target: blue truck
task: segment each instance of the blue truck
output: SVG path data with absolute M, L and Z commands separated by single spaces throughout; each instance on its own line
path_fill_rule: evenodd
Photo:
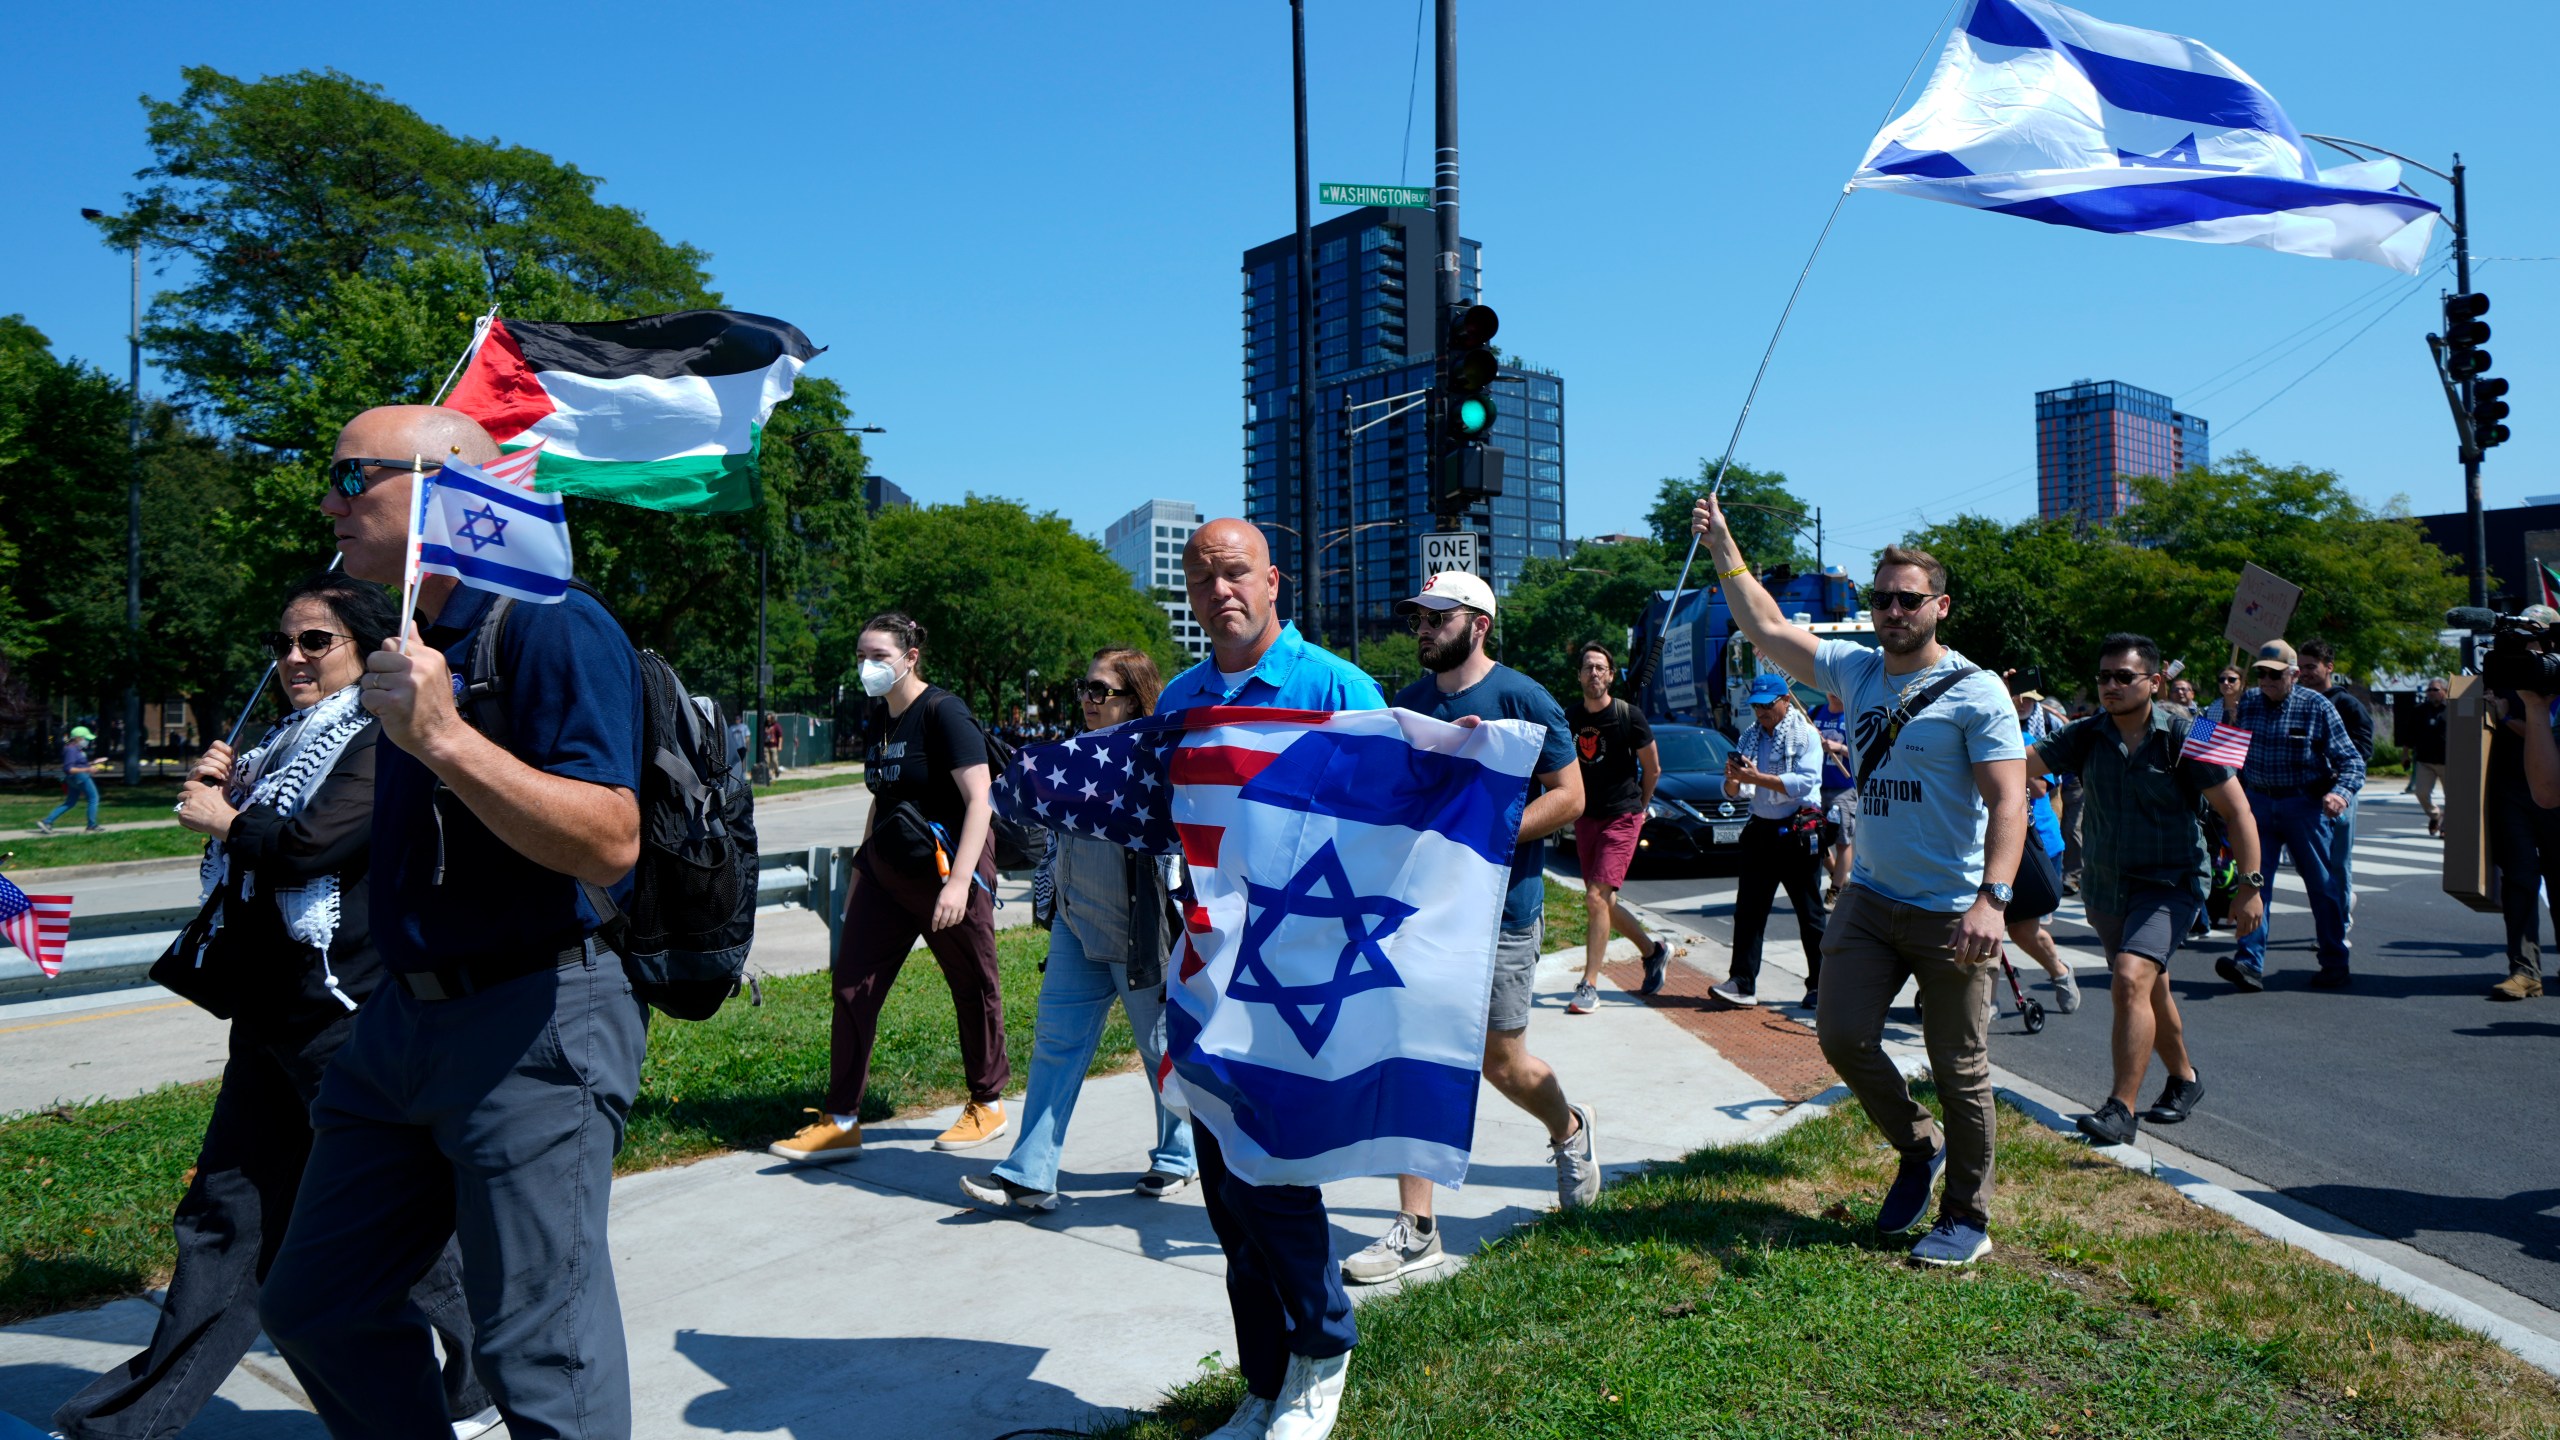
M 1708 726 L 1731 736 L 1748 716 L 1747 694 L 1751 678 L 1774 668 L 1757 659 L 1750 644 L 1734 629 L 1721 585 L 1682 592 L 1676 615 L 1671 613 L 1672 591 L 1657 591 L 1632 637 L 1633 654 L 1644 655 L 1659 635 L 1666 641 L 1661 660 L 1636 699 L 1650 721 Z M 1858 587 L 1841 567 L 1763 581 L 1789 618 L 1822 636 L 1875 645 L 1871 617 L 1860 608 Z M 1822 703 L 1821 695 L 1797 684 L 1798 701 L 1807 713 Z

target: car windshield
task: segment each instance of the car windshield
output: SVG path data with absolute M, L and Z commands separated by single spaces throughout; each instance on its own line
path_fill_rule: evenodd
M 1721 772 L 1732 747 L 1725 737 L 1712 731 L 1692 729 L 1673 730 L 1666 728 L 1654 731 L 1661 765 L 1664 772 Z

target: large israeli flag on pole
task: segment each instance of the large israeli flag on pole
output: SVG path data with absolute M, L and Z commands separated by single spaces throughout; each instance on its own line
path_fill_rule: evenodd
M 1917 103 L 1878 133 L 1851 184 L 2095 231 L 2255 246 L 2293 254 L 2369 261 L 2413 274 L 2420 268 L 2440 207 L 2401 189 L 2399 162 L 2382 160 L 2320 170 L 2280 105 L 2239 67 L 2198 40 L 2101 21 L 2045 0 L 1974 0 Z

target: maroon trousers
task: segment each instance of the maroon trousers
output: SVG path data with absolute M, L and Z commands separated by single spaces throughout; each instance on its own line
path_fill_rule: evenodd
M 994 935 L 992 885 L 995 879 L 991 839 L 978 869 L 985 886 L 972 886 L 967 914 L 959 924 L 937 931 L 929 929 L 939 879 L 906 875 L 887 862 L 875 865 L 868 845 L 856 854 L 832 975 L 835 998 L 831 1036 L 831 1070 L 825 1108 L 837 1115 L 858 1115 L 876 1039 L 880 1009 L 919 935 L 940 967 L 953 996 L 965 1079 L 973 1101 L 997 1101 L 1010 1079 Z

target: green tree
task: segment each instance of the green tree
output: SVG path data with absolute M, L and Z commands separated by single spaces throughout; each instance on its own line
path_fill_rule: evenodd
M 2094 663 L 2092 648 L 2097 636 L 2122 626 L 2116 606 L 2092 602 L 2089 583 L 2112 547 L 2102 538 L 2083 538 L 2068 522 L 2032 520 L 2006 523 L 1968 514 L 1912 532 L 1903 542 L 1931 552 L 1947 567 L 1951 607 L 1940 637 L 1976 664 L 1992 670 L 2042 668 L 2056 685 L 2084 674 Z
M 1359 662 L 1362 669 L 1377 681 L 1388 699 L 1392 700 L 1397 691 L 1421 677 L 1423 673 L 1418 654 L 1418 640 L 1407 630 L 1397 630 L 1363 642 Z
M 1560 697 L 1576 693 L 1574 648 L 1589 640 L 1600 639 L 1618 653 L 1623 667 L 1637 663 L 1626 651 L 1627 635 L 1659 591 L 1670 589 L 1676 578 L 1677 558 L 1652 539 L 1605 545 L 1585 540 L 1563 559 L 1535 558 L 1527 561 L 1501 607 L 1502 659 Z
M 1083 674 L 1094 651 L 1108 644 L 1144 649 L 1168 677 L 1189 664 L 1174 642 L 1166 614 L 1102 548 L 1053 511 L 1033 512 L 1017 501 L 972 495 L 964 503 L 884 510 L 870 525 L 869 587 L 880 609 L 900 609 L 927 626 L 925 674 L 963 698 L 980 717 L 992 723 L 1023 698 L 1026 672 L 1036 668 L 1047 681 Z M 858 628 L 867 615 L 837 615 L 835 629 Z
M 1726 469 L 1721 496 L 1730 526 L 1745 558 L 1762 571 L 1784 563 L 1800 571 L 1812 571 L 1815 562 L 1803 528 L 1810 524 L 1811 507 L 1790 488 L 1783 472 L 1758 470 L 1738 462 Z M 1662 480 L 1647 519 L 1654 538 L 1670 554 L 1674 571 L 1690 545 L 1690 518 L 1695 501 L 1707 491 L 1715 476 L 1715 461 L 1702 458 L 1697 478 L 1667 477 Z

